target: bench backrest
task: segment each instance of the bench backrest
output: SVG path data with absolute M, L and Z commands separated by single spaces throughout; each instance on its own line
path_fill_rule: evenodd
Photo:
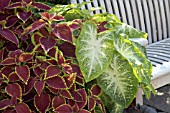
M 148 33 L 148 38 L 149 44 L 168 38 L 170 38 L 170 0 L 92 0 L 94 1 L 82 7 L 82 9 L 87 8 L 85 9 L 89 9 L 93 7 L 99 7 L 101 6 L 107 10 L 97 10 L 92 13 L 103 13 L 107 11 L 108 12 L 114 14 L 122 21 L 136 28 Z M 71 0 L 71 3 L 81 3 L 84 1 L 91 1 L 89 0 Z

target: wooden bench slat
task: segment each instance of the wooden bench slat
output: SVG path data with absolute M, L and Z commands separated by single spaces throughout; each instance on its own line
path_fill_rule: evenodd
M 168 38 L 170 38 L 170 0 L 164 0 L 165 4 L 164 2 L 165 6 L 166 11 L 165 9 L 166 16 L 167 20 L 166 18 L 167 24 L 167 25 Z
M 98 0 L 98 1 L 100 5 L 101 6 L 105 9 L 106 9 L 105 4 L 103 0 Z M 102 13 L 105 13 L 106 11 L 107 10 L 102 10 Z
M 122 19 L 121 18 L 119 11 L 117 0 L 111 0 L 111 1 L 113 5 L 113 7 L 115 14 L 118 18 L 118 19 Z
M 108 13 L 113 14 L 113 12 L 110 0 L 106 0 L 105 2 L 106 6 L 106 9 Z
M 121 16 L 121 20 L 125 23 L 127 23 L 127 21 L 125 9 L 124 5 L 123 0 L 117 0 L 120 7 L 119 7 L 121 14 L 120 12 Z M 106 0 L 106 1 L 107 1 L 108 0 Z
M 98 5 L 98 0 L 93 0 L 93 4 L 95 8 L 96 6 L 96 8 L 101 6 Z M 100 12 L 100 10 L 98 9 L 94 11 L 96 12 L 95 13 L 99 14 Z

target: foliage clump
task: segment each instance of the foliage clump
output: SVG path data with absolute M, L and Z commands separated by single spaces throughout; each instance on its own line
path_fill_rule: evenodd
M 30 113 L 39 112 L 43 113 L 47 112 L 66 113 L 88 113 L 92 112 L 101 113 L 109 112 L 114 113 L 118 113 L 122 112 L 124 108 L 128 107 L 136 95 L 139 83 L 141 85 L 148 98 L 150 95 L 150 91 L 153 90 L 150 83 L 151 77 L 151 71 L 152 67 L 150 62 L 145 55 L 145 49 L 138 44 L 129 40 L 129 37 L 142 37 L 146 38 L 146 34 L 127 25 L 121 22 L 112 14 L 102 14 L 90 15 L 90 12 L 86 10 L 80 10 L 80 7 L 86 3 L 84 3 L 77 5 L 57 5 L 49 11 L 50 7 L 41 3 L 30 0 L 1 0 L 0 15 L 0 41 L 3 42 L 0 46 L 0 108 L 1 112 L 6 113 L 10 112 L 15 113 Z M 34 8 L 41 10 L 49 10 L 40 14 L 40 18 L 36 18 L 34 15 Z

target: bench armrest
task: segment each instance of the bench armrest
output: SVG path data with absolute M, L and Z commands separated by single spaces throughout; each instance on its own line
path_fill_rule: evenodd
M 148 44 L 148 40 L 144 38 L 129 38 L 130 40 L 138 43 L 142 45 L 143 46 L 147 46 Z

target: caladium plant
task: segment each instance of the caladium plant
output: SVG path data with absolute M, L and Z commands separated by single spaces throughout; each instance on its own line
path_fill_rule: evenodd
M 151 77 L 151 71 L 152 67 L 150 62 L 145 55 L 145 49 L 137 43 L 130 41 L 128 37 L 138 37 L 140 36 L 146 38 L 146 34 L 121 22 L 112 14 L 98 14 L 91 16 L 87 10 L 80 10 L 80 7 L 86 3 L 75 5 L 69 5 L 65 6 L 61 5 L 57 5 L 49 11 L 45 11 L 40 13 L 41 18 L 36 18 L 31 8 L 37 8 L 40 10 L 48 10 L 50 7 L 41 3 L 35 2 L 31 0 L 1 0 L 0 11 L 0 39 L 1 43 L 0 48 L 0 112 L 5 113 L 34 113 L 38 112 L 43 113 L 100 113 L 104 113 L 108 112 L 113 113 L 119 113 L 123 112 L 123 109 L 129 106 L 136 95 L 139 84 L 143 87 L 144 91 L 149 98 L 150 90 L 154 91 L 150 83 Z M 75 16 L 69 16 L 71 12 L 74 14 L 82 14 Z

